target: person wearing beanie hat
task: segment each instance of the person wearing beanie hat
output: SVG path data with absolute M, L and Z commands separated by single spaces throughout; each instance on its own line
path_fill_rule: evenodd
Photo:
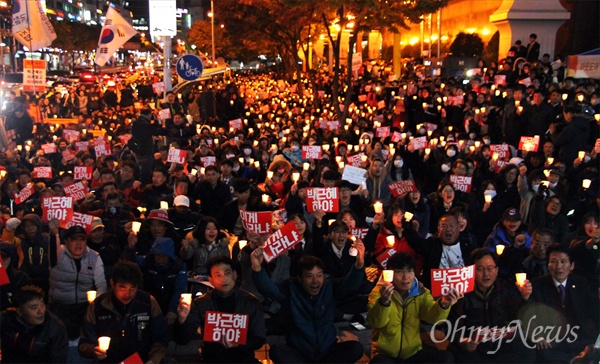
M 513 207 L 512 207 L 505 210 L 501 220 L 496 224 L 486 240 L 485 245 L 490 251 L 496 253 L 496 246 L 503 245 L 506 247 L 511 246 L 514 248 L 528 250 L 531 245 L 531 237 L 525 228 L 522 224 L 521 216 L 519 210 Z

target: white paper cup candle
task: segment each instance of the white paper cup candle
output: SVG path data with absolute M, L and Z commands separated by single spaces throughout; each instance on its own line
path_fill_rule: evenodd
M 582 182 L 582 187 L 585 189 L 589 189 L 591 185 L 591 182 L 593 182 L 589 179 L 584 179 Z
M 349 255 L 354 257 L 357 256 L 358 252 L 358 250 L 356 248 L 352 247 L 349 250 Z
M 492 200 L 492 196 L 488 194 L 484 194 L 484 199 L 486 203 L 490 203 Z
M 414 214 L 410 212 L 406 211 L 404 214 L 404 217 L 405 221 L 411 221 L 414 216 Z
M 195 170 L 194 167 L 191 171 L 192 176 L 193 175 L 197 175 L 198 172 L 196 168 Z
M 516 280 L 516 282 L 518 286 L 522 286 L 524 285 L 527 278 L 527 274 L 525 273 L 517 273 L 515 274 Z
M 262 202 L 266 204 L 269 202 L 269 195 L 265 194 L 263 194 L 262 197 Z
M 205 173 L 205 167 L 201 167 L 200 172 L 203 176 Z
M 139 233 L 139 231 L 141 227 L 141 222 L 137 221 L 133 221 L 132 224 L 132 232 L 137 233 L 135 234 Z
M 335 222 L 337 220 L 335 219 L 331 219 L 329 220 L 328 221 L 328 226 L 329 226 Z
M 293 172 L 292 175 L 292 179 L 295 183 L 296 182 L 300 179 L 300 173 L 298 172 Z
M 496 252 L 498 256 L 502 255 L 504 251 L 505 247 L 504 245 L 500 244 L 498 245 L 496 245 Z
M 168 202 L 166 201 L 161 201 L 160 204 L 160 209 L 163 210 L 168 210 L 169 206 Z
M 303 164 L 303 170 L 304 170 L 308 171 L 310 168 L 310 163 L 306 162 L 304 163 Z
M 374 206 L 374 212 L 378 214 L 383 212 L 383 203 L 379 201 L 378 201 L 376 202 L 375 202 L 373 206 Z
M 189 305 L 191 304 L 192 300 L 192 294 L 190 293 L 182 293 L 181 295 L 182 301 Z
M 274 172 L 272 171 L 267 171 L 267 177 L 268 179 L 272 179 L 273 177 Z
M 239 246 L 240 250 L 245 249 L 243 248 L 247 245 L 247 241 L 245 240 L 239 240 Z
M 89 303 L 92 303 L 96 298 L 97 292 L 94 290 L 89 290 L 91 291 L 87 291 L 87 299 Z
M 383 273 L 383 279 L 384 281 L 389 283 L 393 281 L 394 270 L 384 270 Z
M 98 345 L 100 349 L 101 350 L 105 352 L 107 351 L 110 345 L 111 338 L 107 336 L 102 336 L 98 338 Z
M 393 235 L 388 235 L 386 238 L 387 244 L 390 246 L 394 246 L 395 242 L 395 236 Z

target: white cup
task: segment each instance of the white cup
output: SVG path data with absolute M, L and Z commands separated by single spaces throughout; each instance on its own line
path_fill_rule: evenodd
M 516 280 L 516 282 L 518 286 L 522 286 L 524 285 L 527 278 L 527 274 L 525 273 L 517 273 L 515 274 Z
M 389 246 L 394 246 L 395 242 L 395 236 L 393 235 L 388 235 L 386 238 L 387 242 Z
M 383 211 L 383 203 L 379 201 L 375 202 L 373 206 L 374 206 L 374 211 L 376 214 L 384 212 Z
M 137 221 L 133 221 L 132 224 L 132 233 L 133 231 L 136 235 L 138 233 L 141 227 L 141 222 Z
M 354 257 L 357 256 L 358 252 L 358 250 L 356 248 L 352 247 L 349 250 L 349 255 Z
M 110 345 L 111 338 L 107 336 L 103 336 L 98 338 L 98 345 L 100 349 L 101 350 L 105 352 L 107 351 Z
M 410 212 L 407 211 L 404 213 L 404 217 L 405 221 L 411 221 L 414 216 L 414 214 Z
M 94 290 L 89 290 L 91 291 L 87 291 L 87 299 L 89 303 L 92 303 L 96 298 L 97 292 Z
M 239 240 L 239 249 L 241 250 L 247 245 L 247 241 L 245 240 Z
M 182 293 L 181 295 L 182 301 L 189 305 L 191 304 L 192 300 L 192 294 L 190 293 Z
M 500 245 L 496 245 L 496 252 L 498 256 L 502 255 L 505 248 L 505 245 L 499 244 Z
M 393 280 L 394 271 L 392 270 L 383 270 L 383 280 L 386 282 L 392 282 Z
M 160 209 L 163 210 L 168 210 L 169 206 L 168 202 L 166 201 L 161 201 L 160 204 Z
M 585 189 L 589 189 L 591 185 L 591 182 L 593 182 L 589 179 L 584 179 L 582 182 L 582 187 Z

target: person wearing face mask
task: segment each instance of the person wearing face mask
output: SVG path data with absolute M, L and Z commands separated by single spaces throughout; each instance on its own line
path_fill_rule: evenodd
M 116 192 L 108 194 L 105 199 L 105 208 L 106 209 L 92 212 L 91 214 L 100 218 L 105 228 L 105 233 L 114 237 L 117 242 L 123 247 L 127 244 L 127 233 L 125 229 L 125 225 L 130 222 L 135 220 L 135 216 L 130 212 L 123 209 L 124 202 L 120 194 Z
M 386 163 L 386 167 L 389 175 L 393 181 L 414 180 L 413 174 L 410 168 L 400 153 L 396 153 L 393 158 L 388 160 Z
M 533 200 L 539 189 L 541 183 L 544 179 L 544 175 L 542 171 L 538 169 L 533 170 L 527 174 L 527 166 L 520 166 L 519 169 L 518 186 L 518 190 L 521 197 L 521 201 L 519 211 L 525 224 L 529 222 L 529 214 Z
M 495 183 L 491 180 L 485 180 L 477 191 L 469 207 L 469 211 L 473 219 L 472 221 L 473 231 L 478 242 L 482 242 L 486 239 L 496 222 L 500 220 L 506 208 L 503 204 L 501 200 L 496 198 L 497 194 Z

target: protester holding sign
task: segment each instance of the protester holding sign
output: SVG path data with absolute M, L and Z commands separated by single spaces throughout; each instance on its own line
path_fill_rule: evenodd
M 304 256 L 298 260 L 298 276 L 276 285 L 262 268 L 264 258 L 262 249 L 257 247 L 251 255 L 253 279 L 262 294 L 286 306 L 290 316 L 286 318 L 287 341 L 285 345 L 276 345 L 271 348 L 269 353 L 272 360 L 276 363 L 321 363 L 356 362 L 363 354 L 363 347 L 358 341 L 337 342 L 336 331 L 334 324 L 334 309 L 336 300 L 340 297 L 347 296 L 358 288 L 364 279 L 364 246 L 358 242 L 353 245 L 357 251 L 356 261 L 354 266 L 345 278 L 337 280 L 325 279 L 324 270 L 325 266 L 321 260 L 312 256 Z
M 235 270 L 233 261 L 227 256 L 220 256 L 207 261 L 208 281 L 214 286 L 214 290 L 196 299 L 190 304 L 181 299 L 178 308 L 178 318 L 174 327 L 174 339 L 178 344 L 187 344 L 198 330 L 203 334 L 202 357 L 207 363 L 256 363 L 254 351 L 260 348 L 266 340 L 265 324 L 261 305 L 253 295 L 239 288 L 236 284 L 237 274 Z M 222 316 L 214 326 L 209 329 L 208 325 L 214 315 Z M 242 342 L 238 341 L 239 336 L 246 339 Z M 232 315 L 236 317 L 225 318 Z
M 371 363 L 390 363 L 397 362 L 426 363 L 430 362 L 441 363 L 449 363 L 453 362 L 451 354 L 445 351 L 439 351 L 431 347 L 423 346 L 420 337 L 420 320 L 433 324 L 448 317 L 450 306 L 454 305 L 463 295 L 453 290 L 436 301 L 428 290 L 415 278 L 415 260 L 407 253 L 396 253 L 388 260 L 387 269 L 393 271 L 393 277 L 391 282 L 386 282 L 381 279 L 371 293 L 369 299 L 367 319 L 373 328 L 373 346 Z

